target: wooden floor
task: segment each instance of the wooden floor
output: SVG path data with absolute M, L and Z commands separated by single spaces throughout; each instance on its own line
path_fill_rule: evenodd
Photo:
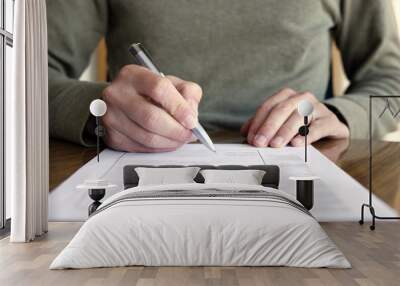
M 323 227 L 331 238 L 344 253 L 352 264 L 353 268 L 348 270 L 332 269 L 311 269 L 275 267 L 136 267 L 78 270 L 48 270 L 49 264 L 70 240 L 80 227 L 82 223 L 50 223 L 50 229 L 49 233 L 31 244 L 9 244 L 7 238 L 0 241 L 0 286 L 39 285 L 65 285 L 69 286 L 82 285 L 138 285 L 142 286 L 153 285 L 165 285 L 169 286 L 188 285 L 291 285 L 380 285 L 385 286 L 400 285 L 400 222 L 379 222 L 376 232 L 369 231 L 368 225 L 360 226 L 356 223 L 322 223 Z

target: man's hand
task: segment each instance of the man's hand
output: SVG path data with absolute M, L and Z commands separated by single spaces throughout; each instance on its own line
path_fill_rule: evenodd
M 254 117 L 251 118 L 242 126 L 241 133 L 246 136 L 248 143 L 258 147 L 264 147 L 268 146 L 275 147 L 282 147 L 290 143 L 294 146 L 304 146 L 304 137 L 298 135 L 298 130 L 304 123 L 304 119 L 297 113 L 297 107 L 301 100 L 305 99 L 311 102 L 314 106 L 314 110 L 311 121 L 310 132 L 308 135 L 308 142 L 312 143 L 322 138 L 328 137 L 340 139 L 349 137 L 349 129 L 322 103 L 311 93 L 298 93 L 290 89 L 284 89 L 267 99 L 258 109 Z
M 197 84 L 185 81 L 176 77 L 170 76 L 164 78 L 155 74 L 147 69 L 136 65 L 128 65 L 122 68 L 113 83 L 103 91 L 103 99 L 107 104 L 108 110 L 102 120 L 106 130 L 105 142 L 110 147 L 117 150 L 132 152 L 161 152 L 174 150 L 193 139 L 191 130 L 197 125 L 198 107 L 202 94 L 202 90 Z

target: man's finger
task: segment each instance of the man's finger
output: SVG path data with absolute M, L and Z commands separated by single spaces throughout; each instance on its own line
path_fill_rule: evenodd
M 107 115 L 103 117 L 103 121 L 107 128 L 111 128 L 123 134 L 130 139 L 146 147 L 153 148 L 177 148 L 191 139 L 190 137 L 182 138 L 176 138 L 176 141 L 157 134 L 148 131 L 129 119 L 123 112 L 116 110 L 109 109 Z
M 287 100 L 278 104 L 272 109 L 264 122 L 256 132 L 256 137 L 255 135 L 253 144 L 258 147 L 265 147 L 269 145 L 273 137 L 275 137 L 276 133 L 292 114 L 295 111 L 296 107 L 291 104 Z
M 253 120 L 249 128 L 248 132 L 247 141 L 252 144 L 254 144 L 254 138 L 257 132 L 262 124 L 266 119 L 269 113 L 276 105 L 290 97 L 295 95 L 297 93 L 293 90 L 287 88 L 280 91 L 274 95 L 268 98 L 257 110 Z
M 315 142 L 323 138 L 332 136 L 334 133 L 335 124 L 332 124 L 332 120 L 329 119 L 329 117 L 322 117 L 324 118 L 317 119 L 314 121 L 312 121 L 309 127 L 309 133 L 307 136 L 307 144 L 310 144 Z M 291 145 L 296 146 L 294 147 L 304 146 L 305 142 L 305 137 L 300 135 L 296 135 L 291 141 Z
M 119 107 L 129 119 L 135 122 L 143 128 L 151 132 L 176 141 L 183 141 L 189 139 L 192 134 L 191 130 L 186 129 L 181 125 L 164 110 L 148 101 L 144 97 L 137 95 L 126 99 L 127 101 Z
M 253 143 L 255 146 L 262 147 L 268 146 L 278 130 L 290 116 L 293 112 L 297 112 L 298 105 L 302 100 L 306 99 L 312 102 L 317 102 L 316 98 L 310 93 L 301 93 L 290 97 L 276 105 L 270 112 L 264 123 L 262 124 L 257 132 Z
M 186 81 L 174 76 L 167 76 L 167 78 L 171 81 L 178 91 L 185 99 L 189 105 L 195 113 L 196 116 L 198 116 L 198 107 L 202 97 L 202 91 L 201 87 L 197 84 L 193 82 Z
M 127 65 L 120 72 L 121 76 L 129 79 L 132 84 L 139 94 L 147 96 L 160 105 L 181 124 L 188 129 L 193 129 L 197 123 L 197 117 L 195 113 L 183 97 L 178 91 L 169 79 L 155 74 L 148 69 L 132 65 Z
M 187 81 L 186 81 L 175 76 L 168 75 L 167 77 L 181 94 L 184 98 L 188 99 L 190 98 L 194 101 L 198 103 L 200 102 L 203 94 L 202 89 L 199 85 L 193 82 Z
M 148 153 L 163 152 L 167 152 L 172 151 L 177 149 L 175 148 L 152 148 L 146 147 L 132 140 L 123 134 L 112 128 L 108 128 L 104 139 L 108 147 L 118 151 L 137 152 Z
M 254 118 L 253 116 L 252 118 L 248 119 L 242 126 L 240 132 L 242 136 L 246 136 L 248 133 L 250 126 L 251 125 Z
M 298 133 L 299 129 L 303 124 L 304 126 L 304 119 L 295 111 L 294 111 L 289 118 L 279 129 L 272 140 L 271 141 L 270 146 L 277 148 L 284 146 L 286 146 Z

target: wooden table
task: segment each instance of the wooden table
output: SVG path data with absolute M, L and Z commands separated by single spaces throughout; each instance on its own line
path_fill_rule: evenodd
M 373 168 L 374 176 L 373 185 L 374 193 L 391 206 L 400 212 L 400 143 L 386 142 L 374 142 L 373 147 Z M 324 140 L 318 142 L 314 145 L 317 149 L 332 161 L 367 188 L 368 188 L 368 166 L 369 152 L 367 140 Z M 50 140 L 50 189 L 52 189 L 67 178 L 96 155 L 96 148 L 85 148 L 78 145 L 56 140 Z M 215 142 L 220 143 L 243 143 L 245 139 L 236 133 L 229 133 L 225 132 L 211 134 Z

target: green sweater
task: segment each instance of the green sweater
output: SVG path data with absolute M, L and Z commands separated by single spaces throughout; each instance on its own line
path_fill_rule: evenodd
M 400 46 L 390 0 L 156 0 L 47 0 L 48 34 L 50 132 L 52 136 L 83 144 L 88 143 L 83 135 L 89 115 L 88 110 L 89 103 L 100 96 L 106 84 L 78 81 L 101 37 L 105 36 L 108 50 L 108 73 L 111 81 L 124 65 L 133 63 L 127 49 L 132 42 L 141 42 L 149 49 L 161 70 L 166 74 L 172 74 L 198 83 L 202 86 L 204 94 L 199 111 L 201 123 L 207 128 L 237 130 L 265 99 L 284 87 L 289 87 L 298 91 L 310 91 L 321 100 L 336 108 L 347 121 L 352 138 L 365 138 L 368 134 L 368 113 L 369 95 L 400 94 Z M 331 78 L 331 45 L 332 39 L 336 42 L 342 54 L 344 66 L 351 83 L 344 96 L 327 99 Z M 374 135 L 380 136 L 396 128 L 396 121 L 387 113 L 374 126 Z M 385 101 L 379 100 L 374 103 L 377 114 L 385 107 Z M 400 101 L 392 100 L 393 110 L 400 110 Z

